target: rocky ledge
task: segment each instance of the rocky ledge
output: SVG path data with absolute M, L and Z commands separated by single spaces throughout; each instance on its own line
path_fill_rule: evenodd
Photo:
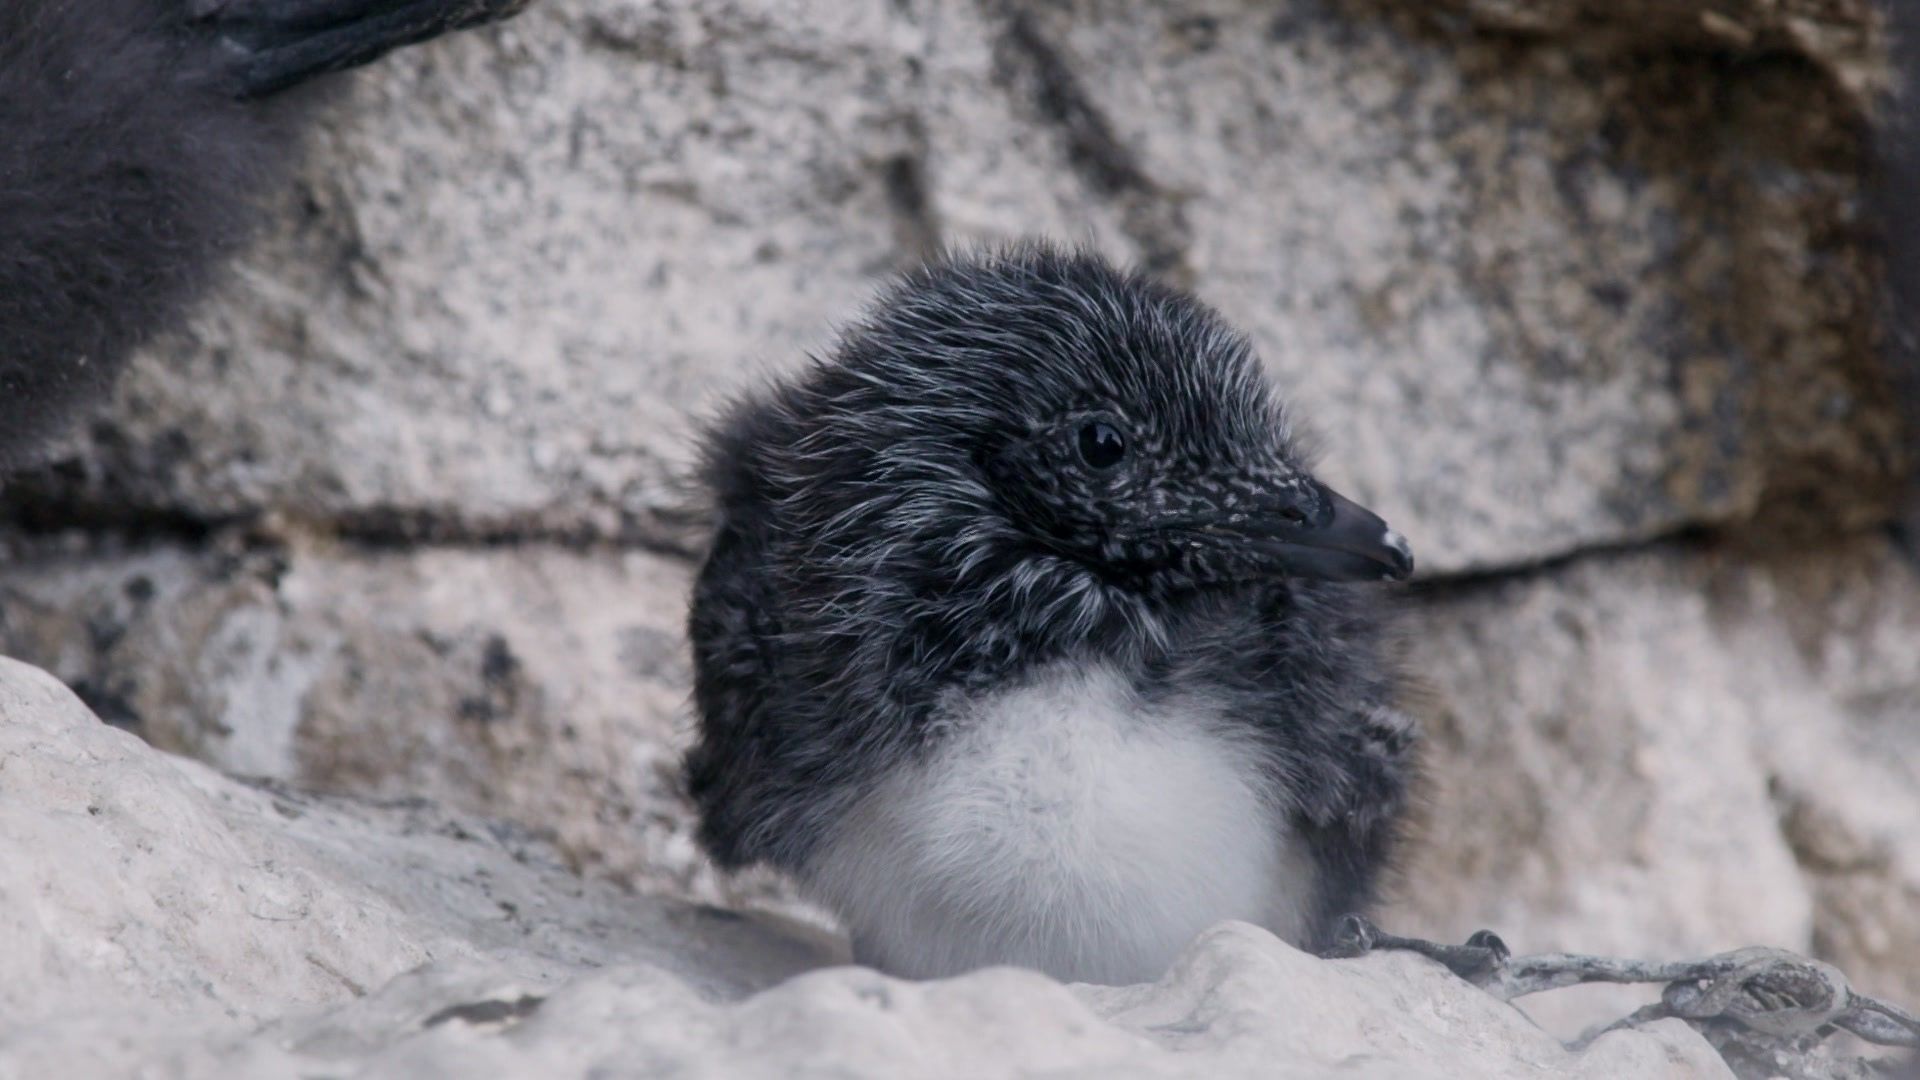
M 102 723 L 55 678 L 15 661 L 0 660 L 0 970 L 0 1077 L 134 1074 L 145 1076 L 444 1075 L 906 1076 L 1058 1073 L 1110 1076 L 1728 1076 L 1709 1044 L 1676 1020 L 1611 1034 L 1573 1054 L 1523 1016 L 1426 960 L 1405 953 L 1319 961 L 1248 925 L 1224 924 L 1202 936 L 1159 984 L 1116 988 L 1061 985 L 1034 973 L 1002 968 L 933 983 L 904 982 L 846 964 L 838 940 L 818 928 L 630 893 L 575 877 L 534 837 L 417 803 L 321 798 L 231 779 Z

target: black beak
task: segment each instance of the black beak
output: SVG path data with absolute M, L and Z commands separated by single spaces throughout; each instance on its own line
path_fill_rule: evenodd
M 1315 481 L 1303 487 L 1261 498 L 1245 511 L 1214 522 L 1206 531 L 1233 544 L 1240 555 L 1280 575 L 1335 581 L 1401 580 L 1413 573 L 1414 559 L 1408 543 L 1380 517 Z

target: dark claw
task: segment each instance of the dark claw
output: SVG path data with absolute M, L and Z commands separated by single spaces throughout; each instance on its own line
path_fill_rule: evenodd
M 1369 921 L 1357 914 L 1346 914 L 1337 919 L 1329 947 L 1322 951 L 1321 955 L 1328 958 L 1350 958 L 1363 955 L 1374 949 L 1375 929 Z
M 1466 942 L 1464 947 L 1489 950 L 1502 964 L 1512 956 L 1511 950 L 1502 939 L 1494 931 L 1482 929 L 1471 935 Z

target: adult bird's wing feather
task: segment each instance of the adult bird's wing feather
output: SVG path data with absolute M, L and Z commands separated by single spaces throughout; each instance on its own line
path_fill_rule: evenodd
M 295 160 L 312 95 L 275 93 L 315 76 L 372 59 L 395 47 L 518 10 L 523 0 L 5 0 L 0 3 L 0 467 L 19 463 L 90 400 L 100 398 L 133 349 L 179 320 L 259 218 L 258 196 L 283 179 Z

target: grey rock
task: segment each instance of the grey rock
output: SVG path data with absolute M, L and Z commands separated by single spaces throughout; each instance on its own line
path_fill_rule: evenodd
M 107 556 L 18 552 L 0 571 L 0 620 L 10 653 L 39 659 L 112 722 L 166 749 L 193 755 L 228 772 L 380 798 L 421 797 L 464 810 L 517 820 L 539 829 L 584 870 L 713 901 L 732 896 L 692 844 L 690 818 L 677 792 L 677 761 L 685 743 L 688 676 L 682 636 L 687 570 L 677 561 L 637 552 L 586 553 L 545 546 L 360 552 L 310 538 L 279 545 L 236 537 L 214 552 L 172 545 Z
M 1700 49 L 1747 56 L 1771 52 L 1795 55 L 1819 67 L 1851 92 L 1867 96 L 1885 89 L 1889 76 L 1882 40 L 1887 16 L 1870 0 L 1599 0 L 1440 0 L 1433 8 L 1463 15 L 1479 26 L 1505 33 L 1560 36 L 1601 41 L 1623 48 Z
M 0 832 L 9 843 L 0 878 L 0 1076 L 49 1075 L 43 1065 L 76 1054 L 62 1075 L 118 1074 L 177 1037 L 249 1030 L 287 1013 L 349 1002 L 427 963 L 484 964 L 493 977 L 538 986 L 584 968 L 617 962 L 648 964 L 672 972 L 695 997 L 724 998 L 756 990 L 842 955 L 826 935 L 675 901 L 649 899 L 577 878 L 546 847 L 515 828 L 451 816 L 415 799 L 376 804 L 317 798 L 274 785 L 242 785 L 197 762 L 163 753 L 97 720 L 64 686 L 43 671 L 0 658 Z
M 1052 1072 L 1128 1076 L 1347 1076 L 1358 1059 L 1372 1072 L 1406 1076 L 1714 1077 L 1728 1075 L 1708 1043 L 1676 1021 L 1613 1035 L 1572 1054 L 1518 1013 L 1426 961 L 1405 955 L 1321 962 L 1248 925 L 1226 924 L 1203 935 L 1160 984 L 1125 988 L 1070 987 L 1012 968 L 917 985 L 834 963 L 835 945 L 799 928 L 620 892 L 570 877 L 533 841 L 414 804 L 379 806 L 240 784 L 101 724 L 50 675 L 0 659 L 0 833 L 19 845 L 0 866 L 0 1076 L 129 1074 L 148 1076 L 434 1075 L 969 1076 Z
M 1814 953 L 1841 966 L 1863 991 L 1903 1003 L 1920 995 L 1920 716 L 1920 571 L 1884 540 L 1862 539 L 1813 559 L 1798 553 L 1766 555 L 1734 548 L 1664 549 L 1586 561 L 1557 573 L 1470 588 L 1428 604 L 1413 639 L 1416 667 L 1432 680 L 1421 711 L 1431 767 L 1427 819 L 1388 923 L 1451 941 L 1486 925 L 1522 952 L 1564 951 L 1673 958 L 1762 943 Z M 1562 1031 L 1620 1008 L 1622 997 L 1591 992 L 1584 1004 L 1543 996 L 1539 1007 L 1559 1011 Z
M 353 88 L 312 148 L 312 163 L 277 215 L 283 226 L 241 265 L 188 339 L 145 357 L 77 455 L 120 505 L 215 517 L 271 508 L 300 519 L 347 520 L 359 531 L 401 533 L 426 520 L 465 535 L 520 531 L 616 536 L 662 528 L 652 517 L 675 501 L 670 479 L 694 408 L 762 363 L 790 361 L 825 332 L 824 313 L 851 311 L 894 252 L 886 165 L 907 143 L 899 28 L 882 5 L 681 5 L 626 0 L 605 5 L 540 4 L 511 26 L 399 58 Z
M 1043 233 L 1090 240 L 1192 286 L 1247 329 L 1330 449 L 1330 474 L 1411 536 L 1429 572 L 1507 565 L 1749 516 L 1796 499 L 1845 522 L 1883 517 L 1896 482 L 1896 429 L 1872 339 L 1871 258 L 1859 227 L 1859 105 L 1820 68 L 1784 58 L 1729 67 L 1698 51 L 1622 52 L 1450 33 L 1390 10 L 1309 1 L 1215 6 L 904 4 L 660 3 L 622 0 L 590 7 L 543 4 L 512 24 L 403 56 L 361 81 L 322 136 L 276 232 L 247 260 L 186 340 L 143 356 L 110 409 L 47 471 L 14 481 L 16 496 L 65 521 L 79 509 L 211 519 L 272 512 L 370 537 L 604 537 L 684 546 L 690 516 L 675 488 L 690 425 L 727 390 L 820 347 L 886 271 L 948 244 Z

